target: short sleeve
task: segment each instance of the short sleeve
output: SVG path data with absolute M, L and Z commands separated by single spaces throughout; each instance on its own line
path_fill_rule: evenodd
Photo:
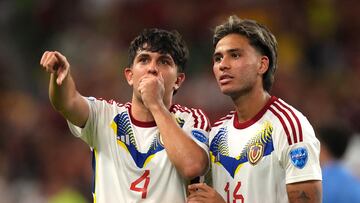
M 305 119 L 302 123 L 303 129 L 303 140 L 296 143 L 289 145 L 282 150 L 281 162 L 284 167 L 286 175 L 286 184 L 311 180 L 322 180 L 321 168 L 319 159 L 320 151 L 320 142 L 316 137 L 313 129 L 309 122 Z
M 209 157 L 209 139 L 210 123 L 208 118 L 204 112 L 202 110 L 198 109 L 191 109 L 191 113 L 188 116 L 192 118 L 188 118 L 189 122 L 187 122 L 187 125 L 183 127 L 183 128 L 188 136 L 205 151 L 208 157 Z
M 73 135 L 80 138 L 87 143 L 90 147 L 94 147 L 94 133 L 96 113 L 97 109 L 96 105 L 97 101 L 95 98 L 91 97 L 85 97 L 86 100 L 89 106 L 89 116 L 84 127 L 82 128 L 77 126 L 73 124 L 68 120 L 67 121 L 68 125 L 70 130 Z

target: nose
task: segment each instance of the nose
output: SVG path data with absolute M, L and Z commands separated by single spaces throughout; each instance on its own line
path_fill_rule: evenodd
M 220 62 L 218 64 L 219 69 L 222 71 L 230 68 L 230 66 L 229 62 L 228 57 L 224 56 Z
M 156 76 L 158 73 L 158 68 L 156 63 L 151 63 L 150 65 L 149 63 L 148 72 L 150 74 L 152 74 Z

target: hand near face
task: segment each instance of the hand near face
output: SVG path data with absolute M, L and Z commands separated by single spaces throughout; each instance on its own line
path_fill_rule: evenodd
M 140 82 L 138 87 L 138 91 L 139 91 L 143 102 L 145 106 L 149 109 L 150 109 L 157 106 L 162 104 L 165 90 L 164 84 L 164 80 L 161 74 L 153 75 L 155 74 L 147 74 L 140 78 Z
M 188 186 L 189 193 L 190 193 L 188 197 L 187 203 L 225 203 L 224 199 L 222 198 L 220 194 L 216 192 L 213 188 L 209 186 L 205 183 L 196 183 L 198 184 L 193 184 Z
M 64 56 L 60 53 L 56 51 L 45 51 L 41 59 L 40 64 L 44 70 L 45 70 L 50 73 L 54 73 L 56 77 L 56 84 L 61 85 L 63 81 L 69 72 L 70 65 L 67 60 L 65 56 Z

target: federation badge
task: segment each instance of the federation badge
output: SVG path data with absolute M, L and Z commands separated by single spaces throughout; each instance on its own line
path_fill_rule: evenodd
M 261 143 L 255 143 L 249 146 L 247 154 L 249 163 L 253 165 L 256 165 L 263 156 L 264 150 L 264 145 Z
M 289 154 L 292 164 L 296 167 L 300 169 L 304 168 L 305 164 L 306 165 L 308 158 L 308 153 L 306 148 L 304 147 L 300 147 L 298 148 L 292 149 Z

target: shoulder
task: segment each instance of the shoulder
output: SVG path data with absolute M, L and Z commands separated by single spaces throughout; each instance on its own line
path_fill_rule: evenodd
M 117 109 L 121 109 L 125 110 L 131 108 L 131 103 L 129 102 L 125 103 L 121 103 L 116 101 L 112 99 L 109 100 L 101 98 L 89 97 L 85 97 L 88 102 L 89 103 L 91 107 L 99 109 L 106 109 L 110 108 Z
M 235 112 L 236 111 L 230 111 L 228 114 L 216 120 L 212 125 L 212 127 L 219 127 L 223 125 L 229 121 L 232 120 L 233 116 L 234 118 Z
M 187 121 L 191 121 L 190 120 L 194 122 L 194 127 L 197 128 L 201 128 L 207 131 L 210 130 L 211 125 L 209 120 L 208 117 L 204 111 L 198 108 L 192 108 L 180 105 L 181 104 L 175 104 L 170 107 L 170 112 L 174 114 L 175 116 L 185 120 Z
M 289 145 L 304 141 L 304 137 L 309 136 L 314 137 L 315 133 L 314 134 L 313 128 L 306 117 L 299 111 L 281 99 L 276 98 L 269 107 L 269 111 L 273 114 L 273 121 L 277 123 L 283 133 L 286 134 L 287 141 Z

